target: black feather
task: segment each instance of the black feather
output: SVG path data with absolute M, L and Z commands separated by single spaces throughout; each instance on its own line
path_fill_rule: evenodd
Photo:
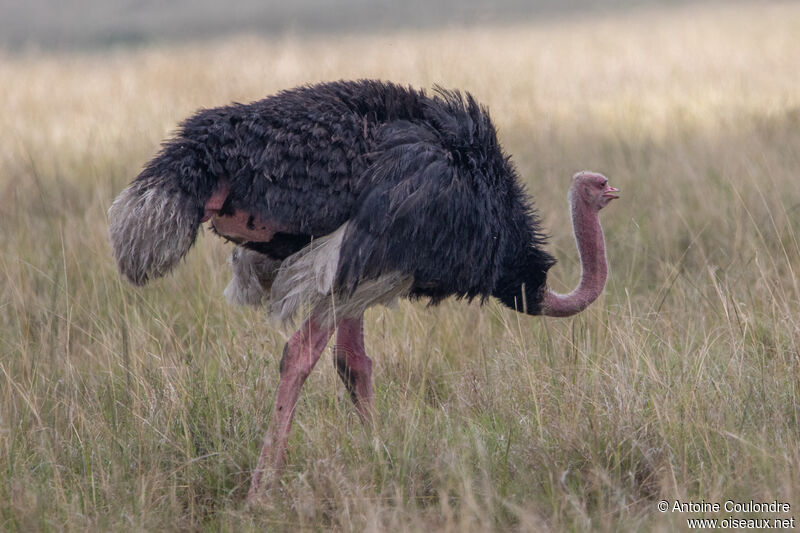
M 555 261 L 542 247 L 545 239 L 508 156 L 503 152 L 488 113 L 471 95 L 437 88 L 434 95 L 383 81 L 332 82 L 288 90 L 249 105 L 238 104 L 200 111 L 182 124 L 179 133 L 142 174 L 164 174 L 168 168 L 177 188 L 194 199 L 193 205 L 203 206 L 218 181 L 225 178 L 231 188 L 225 210 L 242 210 L 257 218 L 277 223 L 283 232 L 272 243 L 249 243 L 250 248 L 282 258 L 300 249 L 311 239 L 327 234 L 350 221 L 342 246 L 337 286 L 340 291 L 353 291 L 361 280 L 397 270 L 413 276 L 412 296 L 429 296 L 433 304 L 450 295 L 469 298 L 495 296 L 507 305 L 521 310 L 524 299 L 528 312 L 537 314 L 547 271 Z

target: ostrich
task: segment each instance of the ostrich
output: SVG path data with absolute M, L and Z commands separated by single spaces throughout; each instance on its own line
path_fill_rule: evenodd
M 579 286 L 566 295 L 549 290 L 545 276 L 556 260 L 542 248 L 546 239 L 511 161 L 501 148 L 487 110 L 469 94 L 437 88 L 434 94 L 386 82 L 363 80 L 332 82 L 286 90 L 257 102 L 202 110 L 189 118 L 109 208 L 110 237 L 116 262 L 123 276 L 137 286 L 169 272 L 193 245 L 201 223 L 209 221 L 212 231 L 236 244 L 230 260 L 234 275 L 224 294 L 232 303 L 268 306 L 270 314 L 286 322 L 300 315 L 305 319 L 284 347 L 275 404 L 248 495 L 253 500 L 264 492 L 268 477 L 281 473 L 295 406 L 302 386 L 335 331 L 334 365 L 363 421 L 373 417 L 372 364 L 364 349 L 363 315 L 366 308 L 401 297 L 426 298 L 434 305 L 449 296 L 484 301 L 491 295 L 510 308 L 529 314 L 563 317 L 582 311 L 602 293 L 607 277 L 605 244 L 597 213 L 618 194 L 603 175 L 584 171 L 574 175 L 568 196 L 582 270 Z

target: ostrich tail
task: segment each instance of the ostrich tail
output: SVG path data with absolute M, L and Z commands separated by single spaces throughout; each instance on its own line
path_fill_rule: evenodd
M 150 167 L 116 198 L 108 212 L 110 238 L 115 259 L 122 274 L 134 285 L 144 285 L 149 279 L 164 276 L 185 255 L 194 243 L 203 214 L 205 195 L 191 195 L 178 186 L 178 178 L 170 174 L 155 174 Z

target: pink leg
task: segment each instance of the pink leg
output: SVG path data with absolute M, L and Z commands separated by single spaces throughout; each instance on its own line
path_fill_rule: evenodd
M 334 362 L 338 373 L 347 388 L 359 414 L 363 421 L 371 421 L 374 403 L 371 382 L 372 362 L 366 354 L 364 347 L 363 324 L 363 315 L 356 318 L 349 318 L 343 319 L 339 322 L 336 343 L 334 347 Z
M 257 466 L 253 474 L 248 500 L 254 500 L 263 494 L 265 489 L 263 479 L 265 474 L 278 476 L 284 464 L 288 438 L 295 407 L 301 388 L 320 356 L 333 332 L 333 328 L 322 325 L 312 316 L 291 338 L 285 347 L 280 364 L 280 379 L 274 408 Z

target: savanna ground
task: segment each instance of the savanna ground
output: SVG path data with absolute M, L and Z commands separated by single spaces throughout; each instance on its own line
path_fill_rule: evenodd
M 0 55 L 0 219 L 0 530 L 316 529 L 373 530 L 668 530 L 685 528 L 686 514 L 657 512 L 659 500 L 782 501 L 800 518 L 800 263 L 800 85 L 800 4 L 760 4 L 659 9 L 518 25 L 303 39 L 229 38 L 210 43 L 86 53 L 44 52 Z M 565 291 L 580 275 L 564 197 L 572 172 L 586 168 L 605 172 L 624 195 L 602 213 L 612 271 L 604 297 L 576 319 L 523 317 L 495 303 L 448 302 L 436 308 L 404 301 L 395 310 L 373 309 L 367 313 L 367 349 L 373 358 L 378 421 L 371 431 L 361 426 L 326 352 L 304 388 L 290 441 L 288 469 L 262 509 L 247 509 L 243 501 L 271 408 L 282 347 L 291 331 L 274 327 L 258 310 L 231 308 L 222 302 L 230 246 L 205 233 L 175 274 L 137 290 L 121 280 L 110 257 L 105 210 L 182 118 L 198 107 L 253 100 L 303 82 L 372 76 L 430 88 L 435 83 L 469 90 L 489 106 L 503 141 L 534 196 L 559 264 L 551 271 L 552 286 Z

